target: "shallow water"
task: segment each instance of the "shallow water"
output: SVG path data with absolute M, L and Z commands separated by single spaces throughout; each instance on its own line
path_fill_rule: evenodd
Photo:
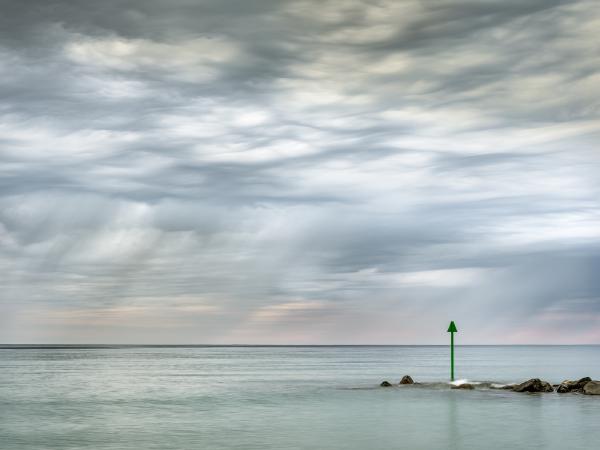
M 448 378 L 448 347 L 228 347 L 0 348 L 0 449 L 7 449 L 351 449 L 497 449 L 504 448 L 599 449 L 600 397 L 550 394 L 523 394 L 487 389 L 471 391 L 450 390 L 443 382 Z M 564 379 L 588 376 L 600 380 L 600 346 L 457 347 L 457 377 L 474 381 L 515 382 L 538 376 L 556 384 Z M 383 388 L 377 386 L 385 378 L 396 384 L 403 374 L 411 374 L 416 381 L 441 383 L 432 386 Z

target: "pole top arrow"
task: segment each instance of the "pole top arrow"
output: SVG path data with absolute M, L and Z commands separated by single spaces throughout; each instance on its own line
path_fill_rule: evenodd
M 455 321 L 451 321 L 449 326 L 447 332 L 449 332 L 453 333 L 458 331 L 454 322 Z

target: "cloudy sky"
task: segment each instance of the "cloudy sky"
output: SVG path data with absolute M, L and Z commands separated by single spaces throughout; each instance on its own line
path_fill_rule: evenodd
M 600 9 L 595 1 L 516 0 L 506 1 L 276 0 L 106 0 L 97 2 L 0 0 L 0 343 L 297 343 L 390 344 L 445 343 L 448 320 L 457 321 L 461 343 L 600 343 Z

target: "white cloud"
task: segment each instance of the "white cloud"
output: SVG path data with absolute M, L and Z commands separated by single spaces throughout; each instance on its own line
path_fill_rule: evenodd
M 176 80 L 192 82 L 206 82 L 214 79 L 220 74 L 219 65 L 239 58 L 240 54 L 236 45 L 221 38 L 214 37 L 192 39 L 174 43 L 157 42 L 145 39 L 126 39 L 118 37 L 97 39 L 93 39 L 83 36 L 77 40 L 69 43 L 65 46 L 65 53 L 67 57 L 78 63 L 86 66 L 109 70 L 126 71 L 156 71 Z

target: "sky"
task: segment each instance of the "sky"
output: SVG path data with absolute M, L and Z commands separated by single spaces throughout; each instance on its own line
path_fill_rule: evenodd
M 600 9 L 595 1 L 513 0 L 502 1 L 332 0 L 135 0 L 86 2 L 46 0 L 0 0 L 0 343 L 307 344 L 446 344 L 448 321 L 457 321 L 457 344 L 600 344 Z

